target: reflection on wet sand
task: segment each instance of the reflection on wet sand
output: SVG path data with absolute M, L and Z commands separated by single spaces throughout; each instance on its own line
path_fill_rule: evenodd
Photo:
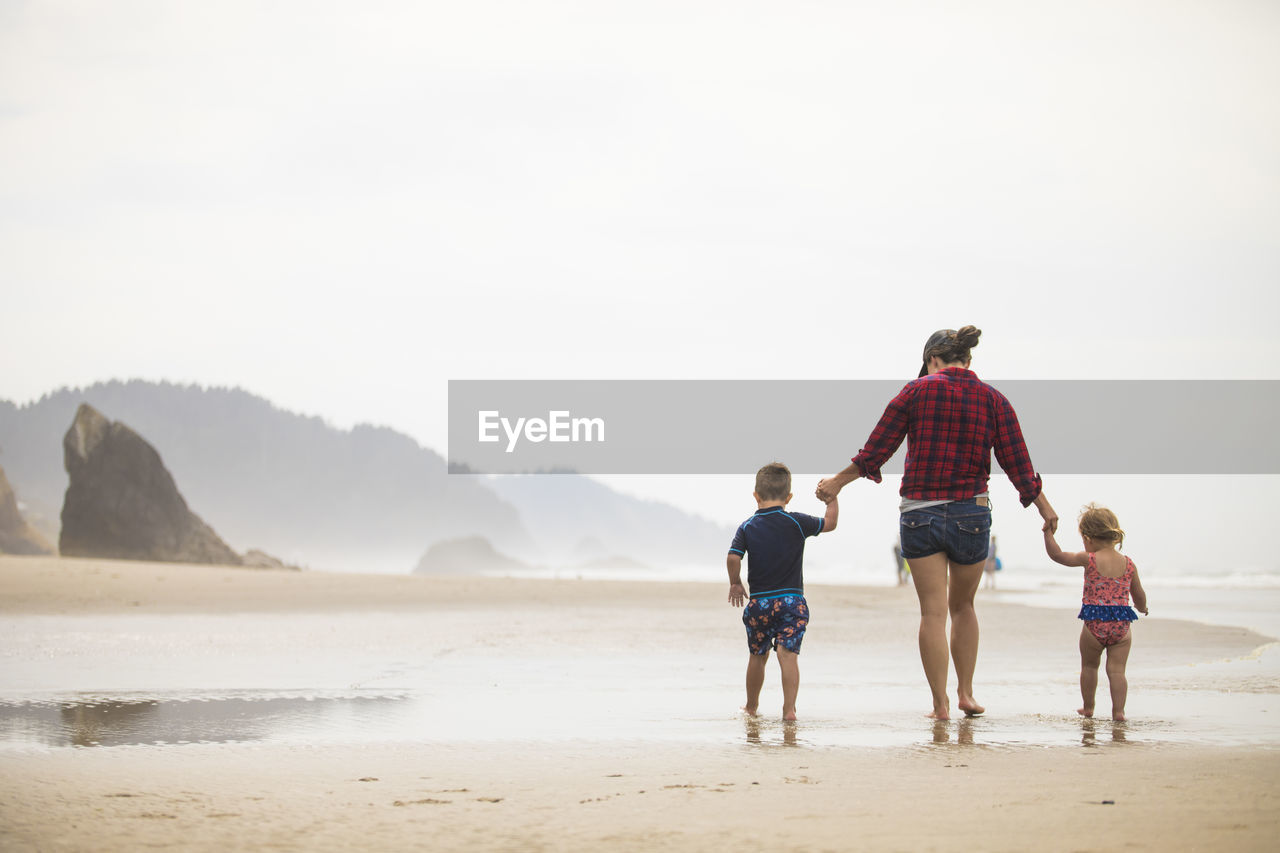
M 77 704 L 63 706 L 60 710 L 60 718 L 65 735 L 69 738 L 71 745 L 85 747 L 117 742 L 124 733 L 142 730 L 148 728 L 146 717 L 155 713 L 158 703 L 149 701 L 132 703 L 120 702 L 97 704 Z
M 1097 745 L 1097 734 L 1099 730 L 1110 729 L 1111 741 L 1119 743 L 1127 742 L 1126 723 L 1108 720 L 1098 720 L 1091 718 L 1081 718 L 1082 740 L 1082 745 L 1088 747 Z
M 264 740 L 294 733 L 302 736 L 338 726 L 368 724 L 375 726 L 386 721 L 387 714 L 402 705 L 401 697 L 389 696 L 329 698 L 299 697 L 190 699 L 178 700 L 90 701 L 57 705 L 38 703 L 0 704 L 0 732 L 11 740 L 55 746 L 93 747 L 160 744 L 245 742 Z
M 966 717 L 954 721 L 934 720 L 932 727 L 932 738 L 934 744 L 945 744 L 950 743 L 954 724 L 956 743 L 960 745 L 972 745 L 974 741 L 974 723 L 970 718 Z
M 772 739 L 766 740 L 761 737 L 761 717 L 744 714 L 744 720 L 746 739 L 748 743 L 760 745 L 777 745 L 778 741 Z M 794 746 L 798 745 L 797 735 L 799 727 L 799 723 L 795 721 L 781 721 L 781 745 Z

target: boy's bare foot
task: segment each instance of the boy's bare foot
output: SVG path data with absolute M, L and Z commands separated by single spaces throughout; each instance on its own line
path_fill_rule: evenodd
M 1080 716 L 1088 718 L 1092 718 L 1095 711 L 1091 708 L 1080 708 L 1076 711 Z
M 966 716 L 971 717 L 982 715 L 985 711 L 985 707 L 978 704 L 971 698 L 966 699 L 960 699 L 957 706 L 963 711 Z
M 1120 722 L 1126 722 L 1126 717 L 1123 711 L 1113 711 L 1112 716 L 1113 721 Z

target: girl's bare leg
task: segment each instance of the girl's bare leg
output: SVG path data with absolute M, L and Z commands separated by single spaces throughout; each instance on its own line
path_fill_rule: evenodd
M 1132 628 L 1129 634 L 1122 641 L 1107 648 L 1106 670 L 1109 682 L 1112 705 L 1112 719 L 1116 721 L 1125 721 L 1125 707 L 1127 696 L 1127 686 L 1126 665 L 1132 643 Z
M 796 701 L 798 693 L 799 681 L 798 655 L 779 646 L 777 650 L 777 658 L 781 672 L 781 677 L 784 701 L 783 710 L 783 719 L 789 721 L 796 721 Z
M 985 708 L 977 703 L 973 694 L 973 681 L 979 644 L 979 625 L 974 606 L 975 595 L 983 576 L 985 561 L 973 564 L 950 566 L 948 604 L 951 621 L 951 636 L 950 649 L 958 681 L 958 706 L 968 717 L 984 713 Z
M 909 560 L 910 568 L 919 602 L 921 617 L 919 632 L 919 646 L 922 663 L 932 696 L 933 709 L 928 716 L 941 720 L 949 720 L 949 703 L 947 695 L 947 679 L 949 663 L 949 651 L 946 626 L 948 613 L 947 559 L 945 554 L 940 553 Z
M 741 710 L 754 717 L 757 713 L 759 698 L 765 679 L 765 666 L 768 659 L 768 650 L 763 655 L 750 655 L 746 676 L 746 703 Z
M 1080 687 L 1083 705 L 1077 712 L 1082 716 L 1091 718 L 1094 713 L 1098 672 L 1104 647 L 1099 643 L 1086 626 L 1082 626 L 1079 644 L 1081 659 Z

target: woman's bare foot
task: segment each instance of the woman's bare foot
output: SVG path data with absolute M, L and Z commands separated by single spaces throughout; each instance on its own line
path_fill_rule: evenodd
M 748 716 L 754 717 L 758 715 L 757 712 L 757 707 L 744 705 L 739 709 Z
M 985 708 L 974 701 L 971 697 L 958 699 L 958 708 L 968 717 L 972 717 L 981 715 L 985 712 Z
M 941 721 L 945 721 L 950 720 L 949 709 L 948 705 L 944 705 L 939 707 L 935 707 L 933 711 L 927 714 L 926 717 Z
M 1120 722 L 1126 722 L 1126 717 L 1123 711 L 1113 711 L 1112 716 L 1113 721 Z
M 1088 718 L 1092 718 L 1094 713 L 1093 708 L 1082 708 L 1077 709 L 1077 712 L 1080 716 Z
M 784 711 L 783 716 L 783 720 L 789 722 L 793 722 L 797 720 L 797 715 L 794 710 L 788 711 Z

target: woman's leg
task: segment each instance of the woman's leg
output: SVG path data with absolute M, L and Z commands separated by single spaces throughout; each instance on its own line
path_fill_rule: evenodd
M 974 606 L 975 595 L 983 576 L 984 562 L 961 565 L 950 564 L 948 602 L 951 621 L 951 640 L 950 649 L 958 680 L 958 707 L 970 716 L 984 713 L 985 709 L 975 701 L 973 694 L 973 681 L 979 644 L 979 625 Z
M 949 655 L 946 627 L 948 612 L 947 556 L 943 553 L 936 553 L 925 557 L 909 559 L 910 569 L 919 602 L 921 617 L 919 632 L 919 646 L 922 663 L 932 695 L 933 709 L 929 716 L 944 720 L 949 719 L 949 704 L 947 696 L 947 683 Z

